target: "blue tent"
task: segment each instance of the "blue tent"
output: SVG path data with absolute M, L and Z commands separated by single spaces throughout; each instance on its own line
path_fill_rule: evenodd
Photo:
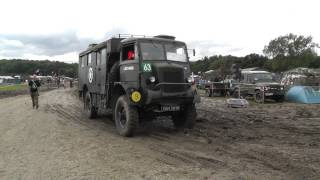
M 320 104 L 320 87 L 302 86 L 294 86 L 290 88 L 286 95 L 286 99 L 289 101 L 302 103 L 311 104 Z

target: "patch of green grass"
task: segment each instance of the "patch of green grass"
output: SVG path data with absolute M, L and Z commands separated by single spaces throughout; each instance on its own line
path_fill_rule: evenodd
M 26 89 L 28 85 L 26 84 L 16 84 L 14 85 L 10 85 L 0 86 L 0 91 L 13 91 L 17 90 Z

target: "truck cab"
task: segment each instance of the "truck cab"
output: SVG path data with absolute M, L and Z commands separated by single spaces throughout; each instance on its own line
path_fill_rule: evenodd
M 140 92 L 143 96 L 141 100 L 136 104 L 144 105 L 148 105 L 156 103 L 166 103 L 173 104 L 176 102 L 192 102 L 195 89 L 191 87 L 190 68 L 187 51 L 185 43 L 169 39 L 155 37 L 157 38 L 139 38 L 141 39 L 134 38 L 122 40 L 120 68 L 120 81 L 125 88 L 131 87 L 140 90 Z

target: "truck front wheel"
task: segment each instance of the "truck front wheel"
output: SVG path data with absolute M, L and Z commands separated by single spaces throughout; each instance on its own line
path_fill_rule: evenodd
M 197 114 L 196 109 L 194 104 L 188 104 L 186 105 L 185 105 L 184 109 L 183 109 L 178 112 L 174 113 L 172 116 L 173 123 L 175 127 L 175 128 L 179 129 L 184 128 L 192 129 L 194 127 Z
M 118 98 L 116 103 L 115 106 L 113 114 L 116 126 L 116 128 L 120 135 L 123 136 L 128 137 L 133 136 L 135 130 L 138 124 L 139 120 L 138 111 L 136 107 L 130 105 L 126 96 L 127 95 L 123 95 Z

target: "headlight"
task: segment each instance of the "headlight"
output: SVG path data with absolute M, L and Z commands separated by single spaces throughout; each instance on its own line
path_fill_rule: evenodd
M 282 87 L 280 87 L 280 90 L 284 90 L 284 88 Z
M 192 83 L 192 78 L 190 76 L 188 79 L 188 83 Z
M 264 87 L 264 90 L 267 91 L 271 88 L 270 87 L 266 87 L 268 86 Z
M 149 77 L 150 82 L 153 83 L 157 80 L 156 79 L 154 76 L 150 76 L 152 77 Z

